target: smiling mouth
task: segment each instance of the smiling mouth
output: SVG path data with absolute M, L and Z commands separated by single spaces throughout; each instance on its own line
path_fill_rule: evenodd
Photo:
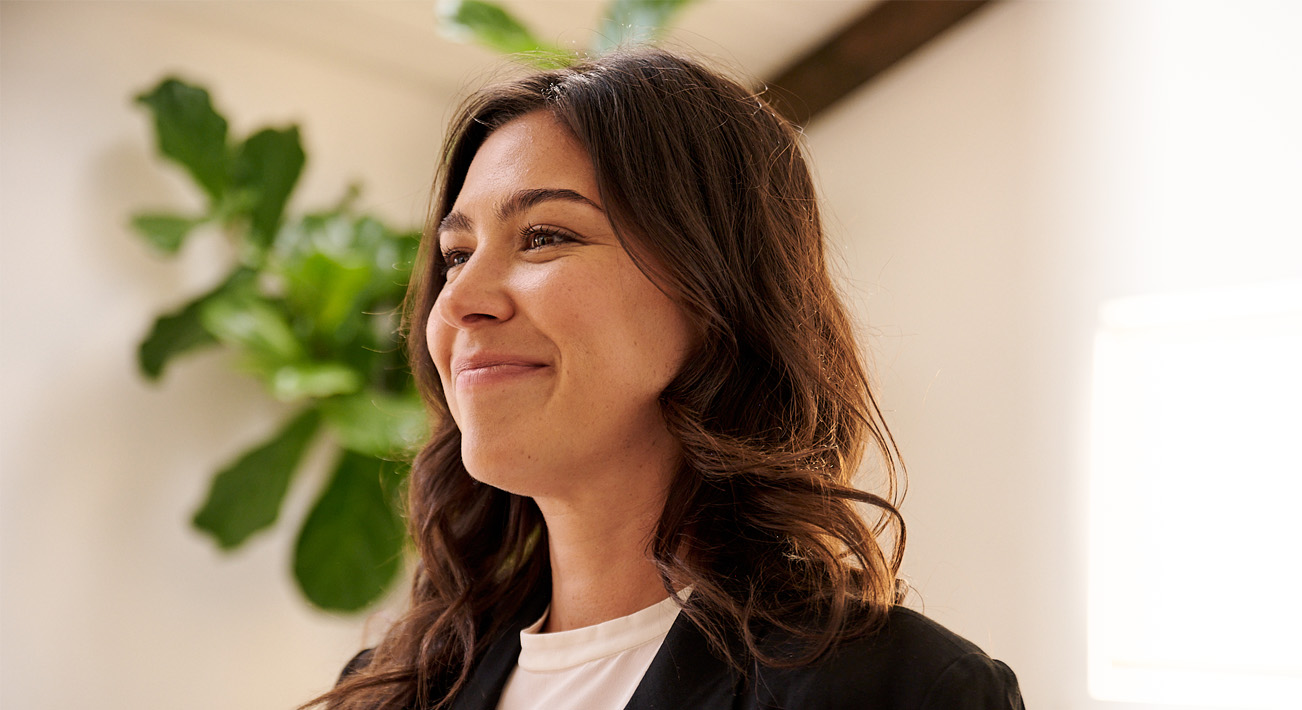
M 456 374 L 456 384 L 458 388 L 504 383 L 538 374 L 544 370 L 546 366 L 541 364 L 512 362 L 510 363 L 487 363 L 463 368 Z

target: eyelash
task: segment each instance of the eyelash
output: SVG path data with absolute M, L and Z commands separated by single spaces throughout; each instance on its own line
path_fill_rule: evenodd
M 571 233 L 555 227 L 529 224 L 520 231 L 519 237 L 526 251 L 564 243 L 574 241 L 575 237 Z M 465 261 L 453 262 L 459 258 L 469 259 L 471 252 L 467 250 L 455 248 L 441 250 L 442 262 L 441 270 L 444 275 L 455 266 L 463 265 Z M 533 242 L 539 237 L 548 237 L 555 240 L 548 244 L 534 245 Z
M 520 231 L 520 237 L 525 246 L 526 250 L 568 242 L 574 240 L 573 235 L 557 227 L 530 224 Z M 556 239 L 552 244 L 533 246 L 532 241 L 540 236 Z

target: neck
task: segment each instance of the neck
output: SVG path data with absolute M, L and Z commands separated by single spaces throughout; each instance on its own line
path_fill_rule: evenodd
M 551 606 L 543 632 L 562 631 L 592 625 L 630 614 L 659 602 L 668 596 L 651 557 L 649 546 L 664 503 L 665 487 L 661 484 L 653 491 L 624 489 L 617 497 L 603 496 L 580 502 L 549 500 L 537 500 L 547 525 L 552 584 Z

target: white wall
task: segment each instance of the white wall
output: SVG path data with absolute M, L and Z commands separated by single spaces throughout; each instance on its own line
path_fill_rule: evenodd
M 309 163 L 292 207 L 300 210 L 334 203 L 353 179 L 364 183 L 364 205 L 402 226 L 420 224 L 447 97 L 378 71 L 327 60 L 292 44 L 198 23 L 162 3 L 3 3 L 0 19 L 0 144 L 3 148 L 0 194 L 3 430 L 0 536 L 3 546 L 0 647 L 0 706 L 8 708 L 288 708 L 331 686 L 338 668 L 362 643 L 362 619 L 339 619 L 312 612 L 291 585 L 289 568 L 292 534 L 317 483 L 301 479 L 283 519 L 291 522 L 228 558 L 188 526 L 213 471 L 266 433 L 278 414 L 257 385 L 234 373 L 220 356 L 202 355 L 176 365 L 155 388 L 137 376 L 133 350 L 154 316 L 202 290 L 226 269 L 215 240 L 188 244 L 179 264 L 156 258 L 125 226 L 135 209 L 196 206 L 198 196 L 176 170 L 153 156 L 148 118 L 130 99 L 171 71 L 208 86 L 239 136 L 260 125 L 302 120 Z
M 1116 296 L 1302 278 L 1302 169 L 1298 33 L 1302 18 L 1288 2 L 1099 2 L 1006 2 L 989 7 L 935 45 L 837 106 L 807 130 L 825 194 L 844 244 L 845 262 L 877 359 L 884 404 L 912 476 L 904 513 L 910 528 L 905 570 L 919 588 L 925 611 L 1013 665 L 1031 707 L 1077 709 L 1133 706 L 1090 700 L 1086 692 L 1087 510 L 1091 357 L 1098 305 Z M 1288 540 L 1250 541 L 1275 547 L 1279 564 L 1297 564 Z M 1227 480 L 1227 494 L 1248 501 L 1262 491 L 1235 491 Z

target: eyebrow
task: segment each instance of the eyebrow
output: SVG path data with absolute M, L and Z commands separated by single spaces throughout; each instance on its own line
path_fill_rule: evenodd
M 496 215 L 499 220 L 506 220 L 538 204 L 551 201 L 561 201 L 586 205 L 604 214 L 604 208 L 575 190 L 559 188 L 536 188 L 517 191 L 496 206 Z M 436 233 L 441 234 L 447 231 L 470 231 L 473 226 L 472 220 L 462 212 L 452 211 L 442 219 Z

